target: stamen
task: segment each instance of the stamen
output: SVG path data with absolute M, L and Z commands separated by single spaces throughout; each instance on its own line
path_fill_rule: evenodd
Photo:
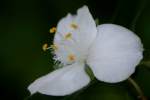
M 58 50 L 58 46 L 55 44 L 51 45 L 50 48 L 51 48 L 55 51 Z
M 72 22 L 70 26 L 72 27 L 70 28 L 77 29 L 78 28 L 77 24 L 73 23 Z
M 53 28 L 50 28 L 49 32 L 50 30 L 50 33 L 55 33 L 56 31 L 56 27 L 51 27 Z
M 71 54 L 68 56 L 68 60 L 70 61 L 74 61 L 75 59 L 75 55 Z
M 42 47 L 43 51 L 46 51 L 48 48 L 48 44 L 46 42 Z
M 66 38 L 67 40 L 72 38 L 72 34 L 71 33 L 67 33 L 65 36 L 65 40 Z

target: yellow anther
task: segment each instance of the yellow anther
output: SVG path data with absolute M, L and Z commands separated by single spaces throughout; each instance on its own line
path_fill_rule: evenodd
M 75 55 L 71 54 L 68 56 L 68 60 L 70 61 L 74 61 L 75 59 Z
M 58 46 L 56 44 L 52 44 L 50 47 L 55 51 L 58 50 Z
M 49 32 L 50 30 L 50 33 L 55 33 L 56 31 L 56 27 L 51 27 L 53 28 L 50 28 Z
M 72 38 L 72 34 L 70 33 L 68 33 L 65 35 L 65 39 L 71 39 Z
M 76 29 L 78 28 L 77 24 L 73 23 L 69 26 L 71 26 L 71 28 Z
M 48 48 L 48 44 L 46 42 L 42 47 L 43 51 L 46 51 Z

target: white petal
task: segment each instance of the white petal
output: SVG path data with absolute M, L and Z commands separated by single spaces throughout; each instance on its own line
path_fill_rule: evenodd
M 36 92 L 42 93 L 42 94 L 58 96 L 68 95 L 82 88 L 88 84 L 90 80 L 90 78 L 89 78 L 84 70 L 84 64 L 79 63 L 75 63 L 71 65 L 69 65 L 60 69 L 54 71 L 45 76 L 42 77 L 34 81 L 28 88 L 32 95 L 33 94 Z
M 60 20 L 57 26 L 57 31 L 54 39 L 54 43 L 59 45 L 63 45 L 64 46 L 59 46 L 59 48 L 58 52 L 55 52 L 56 56 L 56 58 L 64 58 L 59 60 L 63 63 L 71 64 L 68 61 L 68 63 L 66 62 L 67 56 L 65 55 L 69 55 L 71 53 L 75 55 L 76 57 L 76 61 L 83 59 L 86 57 L 88 49 L 96 37 L 97 32 L 96 25 L 92 16 L 89 11 L 87 6 L 83 6 L 83 7 L 78 9 L 77 14 L 78 15 L 74 15 L 68 14 L 67 16 Z M 65 35 L 67 34 L 70 33 L 72 34 L 72 38 L 67 40 L 64 39 Z M 73 24 L 74 24 L 78 27 L 75 29 L 74 29 L 70 26 Z M 68 52 L 63 52 L 66 51 Z
M 89 41 L 88 40 L 88 44 L 90 40 L 91 42 L 94 38 L 95 39 L 97 31 L 95 22 L 87 6 L 83 6 L 83 7 L 78 9 L 77 14 L 78 15 L 71 15 L 70 13 L 65 17 L 60 20 L 57 26 L 57 32 L 55 33 L 59 33 L 57 34 L 56 34 L 55 38 L 55 42 L 61 41 L 60 40 L 60 38 L 63 38 L 59 36 L 61 35 L 57 35 L 60 34 L 63 36 L 68 33 L 72 33 L 72 32 L 74 33 L 73 36 L 78 35 L 80 35 L 76 37 L 79 38 L 82 36 L 83 39 L 83 36 L 85 41 L 86 40 L 85 37 L 87 37 Z M 79 27 L 76 30 L 72 29 L 71 26 L 72 23 L 77 25 Z M 82 40 L 80 40 L 82 41 L 84 40 Z
M 72 16 L 69 12 L 69 14 L 60 20 L 57 26 L 57 30 L 56 34 L 58 32 L 62 34 L 63 35 L 73 30 L 70 28 L 70 24 L 71 24 L 74 18 L 74 16 Z
M 134 73 L 136 65 L 138 65 L 143 56 L 142 55 L 143 51 L 143 47 L 139 38 L 139 37 L 129 30 L 121 26 L 112 24 L 105 24 L 98 26 L 98 32 L 99 34 L 94 43 L 90 51 L 90 54 L 88 58 L 87 62 L 90 66 L 94 73 L 97 78 L 98 79 L 105 82 L 109 82 L 111 83 L 118 82 L 122 81 L 126 79 L 132 74 Z
M 75 18 L 75 22 L 79 27 L 79 34 L 78 39 L 79 37 L 80 42 L 79 42 L 81 46 L 81 48 L 87 48 L 85 49 L 89 48 L 89 47 L 93 41 L 94 40 L 95 40 L 97 33 L 96 25 L 94 20 L 92 16 L 89 11 L 87 6 L 84 6 L 78 10 L 77 13 L 77 17 Z

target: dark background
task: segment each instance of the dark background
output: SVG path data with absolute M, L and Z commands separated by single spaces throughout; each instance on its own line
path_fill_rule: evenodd
M 38 94 L 33 95 L 32 97 L 26 98 L 30 94 L 27 90 L 28 85 L 34 80 L 39 77 L 48 73 L 53 70 L 53 64 L 52 57 L 49 51 L 43 52 L 41 48 L 43 44 L 48 42 L 50 44 L 52 43 L 53 35 L 49 34 L 49 28 L 57 25 L 57 22 L 69 12 L 74 13 L 76 12 L 76 10 L 84 5 L 88 6 L 94 18 L 98 18 L 100 23 L 113 23 L 121 25 L 126 27 L 130 29 L 136 33 L 141 39 L 144 45 L 145 50 L 144 55 L 144 60 L 150 60 L 150 7 L 150 0 L 87 0 L 0 0 L 0 100 L 22 100 L 25 98 L 31 100 L 136 100 L 137 94 L 133 87 L 126 81 L 121 83 L 115 84 L 108 84 L 100 82 L 96 82 L 89 87 L 70 96 L 62 97 L 55 97 Z M 132 76 L 136 81 L 142 89 L 147 97 L 150 98 L 150 69 L 146 66 L 141 65 L 137 67 L 136 72 Z

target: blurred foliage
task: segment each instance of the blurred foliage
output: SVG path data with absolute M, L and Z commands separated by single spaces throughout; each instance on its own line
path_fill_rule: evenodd
M 148 60 L 150 57 L 150 10 L 149 8 L 150 4 L 149 0 L 86 0 L 24 0 L 26 1 L 19 0 L 0 0 L 0 20 L 1 26 L 0 33 L 0 43 L 1 47 L 0 52 L 0 80 L 0 100 L 21 100 L 29 96 L 29 92 L 27 91 L 27 87 L 32 81 L 41 76 L 48 73 L 53 70 L 53 65 L 52 56 L 49 51 L 43 52 L 41 48 L 43 43 L 47 43 L 52 44 L 53 36 L 48 33 L 50 27 L 56 26 L 57 22 L 69 12 L 75 12 L 78 8 L 84 5 L 88 6 L 94 18 L 98 18 L 100 23 L 113 23 L 117 24 L 122 25 L 134 31 L 140 36 L 144 45 L 145 50 L 144 55 L 144 59 Z M 61 97 L 45 96 L 47 95 L 36 94 L 28 98 L 30 100 L 136 100 L 136 94 L 133 87 L 129 86 L 129 83 L 125 81 L 126 82 L 115 84 L 108 84 L 100 82 L 95 82 L 86 88 L 80 91 L 69 96 Z M 150 69 L 143 65 L 139 65 L 134 75 L 132 76 L 137 82 L 144 92 L 147 97 L 150 98 Z

